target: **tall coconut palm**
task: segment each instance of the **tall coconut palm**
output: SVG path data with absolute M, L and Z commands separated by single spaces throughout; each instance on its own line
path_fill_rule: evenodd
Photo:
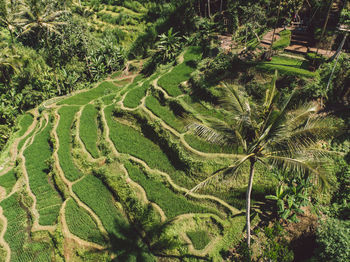
M 38 30 L 40 34 L 46 33 L 46 35 L 52 33 L 59 34 L 58 27 L 67 23 L 59 21 L 58 22 L 58 18 L 62 15 L 68 11 L 64 10 L 54 10 L 54 6 L 50 2 L 46 1 L 32 0 L 26 0 L 21 13 L 22 17 L 20 24 L 22 32 L 20 33 L 23 35 L 33 31 Z
M 13 46 L 14 36 L 15 27 L 19 21 L 19 16 L 17 8 L 19 5 L 19 1 L 13 1 L 9 2 L 8 0 L 0 0 L 0 25 L 6 27 L 10 34 L 11 40 L 11 47 Z
M 292 111 L 290 109 L 291 96 L 284 103 L 279 103 L 279 95 L 276 88 L 277 71 L 271 86 L 266 93 L 265 102 L 261 105 L 254 105 L 243 92 L 232 86 L 225 85 L 226 93 L 223 100 L 223 106 L 232 113 L 231 118 L 228 122 L 220 122 L 211 119 L 209 126 L 195 123 L 188 126 L 200 136 L 213 143 L 229 144 L 236 148 L 242 148 L 243 153 L 234 154 L 238 159 L 231 165 L 216 172 L 194 187 L 190 192 L 198 190 L 220 175 L 237 174 L 240 169 L 249 164 L 249 180 L 246 195 L 246 204 L 247 244 L 250 248 L 250 214 L 251 196 L 254 174 L 257 165 L 280 168 L 286 170 L 301 172 L 308 175 L 314 175 L 324 186 L 327 182 L 325 173 L 318 164 L 326 152 L 320 148 L 318 142 L 331 134 L 335 130 L 326 118 L 319 116 L 316 112 L 316 107 L 312 105 L 304 106 Z

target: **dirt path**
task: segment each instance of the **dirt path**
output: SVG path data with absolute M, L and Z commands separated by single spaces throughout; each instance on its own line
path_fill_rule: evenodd
M 0 205 L 0 218 L 2 226 L 2 230 L 0 234 L 0 246 L 1 246 L 5 249 L 6 253 L 6 255 L 5 262 L 9 262 L 11 257 L 11 250 L 8 244 L 5 240 L 4 238 L 7 228 L 7 218 L 4 216 L 2 207 Z
M 27 135 L 31 134 L 30 133 L 35 127 L 37 123 L 38 111 L 38 109 L 37 108 L 32 110 L 33 117 L 33 121 L 32 123 L 27 130 L 21 137 L 17 138 L 13 144 L 12 145 L 12 150 L 10 150 L 11 157 L 11 161 L 15 161 L 17 157 L 18 151 L 18 145 L 22 139 L 24 139 Z
M 105 113 L 104 111 L 106 107 L 107 106 L 103 106 L 101 109 L 101 118 L 104 128 L 104 135 L 103 133 L 104 138 L 109 145 L 110 150 L 111 149 L 114 156 L 119 157 L 120 155 L 120 154 L 116 149 L 111 139 L 110 138 L 110 130 L 105 117 Z
M 106 249 L 102 246 L 98 244 L 84 240 L 73 234 L 69 231 L 69 229 L 68 225 L 66 221 L 65 212 L 66 204 L 68 200 L 67 198 L 62 205 L 61 209 L 60 210 L 60 217 L 62 228 L 62 232 L 64 237 L 68 239 L 72 239 L 81 246 L 93 249 L 102 250 Z M 68 260 L 66 261 L 69 261 L 67 257 L 64 258 Z
M 15 160 L 17 159 L 18 153 L 18 146 L 21 140 L 23 139 L 33 131 L 37 124 L 38 110 L 36 109 L 34 109 L 31 111 L 33 115 L 33 121 L 24 134 L 20 137 L 15 139 L 15 140 L 11 146 L 10 145 L 9 154 L 10 155 L 6 163 L 3 164 L 1 169 L 0 170 L 0 176 L 5 174 L 7 173 L 13 168 Z M 4 168 L 4 167 L 9 164 L 10 166 L 6 168 Z
M 58 113 L 58 108 L 54 111 L 55 117 L 55 123 L 53 128 L 52 133 L 54 136 L 56 141 L 56 147 L 53 153 L 53 157 L 55 162 L 55 168 L 60 178 L 66 186 L 68 188 L 70 196 L 75 200 L 78 205 L 86 210 L 91 216 L 95 221 L 97 224 L 99 229 L 103 234 L 108 235 L 99 218 L 92 210 L 92 209 L 82 202 L 76 195 L 73 191 L 72 186 L 73 186 L 73 182 L 69 181 L 65 176 L 63 171 L 60 165 L 58 154 L 59 146 L 59 139 L 57 133 L 57 128 L 59 123 L 60 117 Z
M 37 231 L 46 230 L 52 232 L 56 229 L 56 226 L 43 226 L 39 224 L 39 220 L 40 216 L 38 211 L 36 207 L 37 205 L 37 201 L 36 197 L 32 191 L 30 187 L 29 175 L 28 174 L 26 168 L 26 159 L 23 153 L 29 141 L 27 140 L 22 148 L 19 153 L 18 158 L 22 160 L 20 166 L 25 182 L 25 186 L 26 190 L 27 191 L 29 196 L 32 198 L 33 202 L 32 206 L 30 208 L 31 214 L 33 218 L 33 222 L 32 229 L 30 229 L 34 232 Z M 48 119 L 48 116 L 43 116 Z M 33 141 L 35 136 L 33 136 L 32 142 Z M 48 120 L 47 123 L 48 125 Z

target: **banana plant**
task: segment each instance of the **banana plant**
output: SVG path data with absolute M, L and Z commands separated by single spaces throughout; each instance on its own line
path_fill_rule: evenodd
M 289 174 L 289 176 L 285 176 L 283 180 L 280 184 L 276 189 L 275 195 L 270 195 L 266 196 L 266 199 L 276 201 L 277 209 L 277 213 L 278 217 L 286 221 L 291 222 L 298 222 L 297 215 L 303 213 L 301 207 L 308 205 L 309 203 L 308 193 L 309 189 L 312 185 L 310 181 L 309 177 L 305 177 L 300 175 Z M 282 176 L 277 176 L 280 178 Z

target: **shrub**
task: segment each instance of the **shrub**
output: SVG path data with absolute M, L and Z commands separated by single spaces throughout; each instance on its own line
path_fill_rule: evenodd
M 350 242 L 350 225 L 349 221 L 345 221 L 329 218 L 320 225 L 317 230 L 316 240 L 318 245 L 319 245 L 317 257 L 321 258 L 321 261 L 325 261 L 344 262 L 349 261 L 350 257 L 350 248 L 349 250 Z

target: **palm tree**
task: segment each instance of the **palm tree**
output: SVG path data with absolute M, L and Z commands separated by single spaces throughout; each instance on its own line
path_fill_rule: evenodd
M 257 165 L 280 168 L 287 171 L 294 171 L 310 175 L 315 175 L 316 181 L 323 185 L 327 185 L 326 172 L 317 166 L 327 152 L 319 148 L 318 142 L 322 138 L 329 137 L 334 129 L 327 119 L 316 114 L 316 106 L 310 105 L 301 107 L 293 111 L 289 111 L 291 96 L 277 108 L 279 101 L 279 95 L 276 88 L 277 71 L 271 86 L 267 91 L 264 104 L 259 106 L 252 103 L 244 93 L 236 88 L 228 85 L 224 85 L 226 92 L 223 101 L 223 105 L 228 111 L 232 112 L 231 119 L 226 123 L 211 119 L 208 126 L 196 123 L 189 125 L 200 136 L 213 143 L 228 144 L 236 148 L 241 148 L 242 153 L 235 154 L 237 160 L 231 165 L 216 172 L 190 190 L 190 193 L 201 188 L 220 175 L 235 174 L 245 165 L 249 163 L 249 180 L 246 195 L 247 244 L 250 248 L 250 214 L 251 196 L 254 174 Z
M 11 40 L 11 48 L 13 45 L 15 28 L 18 22 L 19 22 L 18 17 L 17 8 L 19 4 L 19 1 L 15 2 L 11 1 L 10 3 L 8 0 L 0 0 L 0 25 L 1 25 L 6 27 L 10 34 Z
M 39 30 L 39 33 L 46 33 L 46 39 L 49 33 L 60 34 L 58 30 L 58 26 L 66 24 L 65 22 L 57 21 L 60 16 L 68 12 L 65 10 L 54 10 L 52 4 L 46 1 L 32 0 L 26 0 L 21 13 L 22 17 L 20 24 L 22 30 L 21 34 L 23 35 L 36 30 Z
M 1 52 L 0 53 L 0 81 L 6 85 L 10 82 L 11 78 L 11 74 L 18 71 L 20 67 L 20 57 L 17 55 L 7 47 L 2 46 L 0 45 Z

